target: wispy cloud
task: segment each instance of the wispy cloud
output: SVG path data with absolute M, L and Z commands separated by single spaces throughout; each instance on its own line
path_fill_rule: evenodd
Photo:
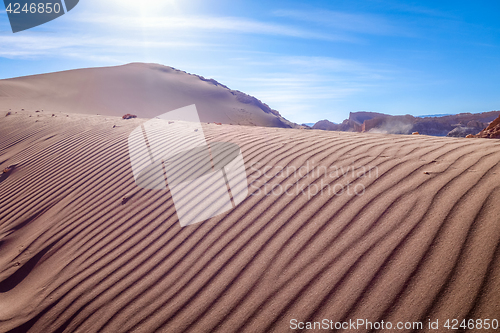
M 378 0 L 379 3 L 384 4 L 386 8 L 398 11 L 403 12 L 428 16 L 440 17 L 447 18 L 457 18 L 448 12 L 444 12 L 436 9 L 410 3 L 402 3 L 401 1 L 383 0 Z
M 287 18 L 316 24 L 320 26 L 327 27 L 337 30 L 356 33 L 380 35 L 396 35 L 407 34 L 402 27 L 397 25 L 386 18 L 382 16 L 371 14 L 342 12 L 338 11 L 320 10 L 301 11 L 295 10 L 279 10 L 274 12 L 274 15 Z
M 283 58 L 279 61 L 283 61 L 291 66 L 294 66 L 301 69 L 302 71 L 324 73 L 340 73 L 349 74 L 352 78 L 380 80 L 386 79 L 394 73 L 394 69 L 388 65 L 382 64 L 373 64 L 369 65 L 361 62 L 352 60 L 328 57 L 308 56 L 288 56 Z
M 120 38 L 116 37 L 79 36 L 67 34 L 65 35 L 55 35 L 34 33 L 23 35 L 0 35 L 0 56 L 9 57 L 63 56 L 64 55 L 89 54 L 100 55 L 120 53 L 126 50 L 134 50 L 134 48 L 151 49 L 163 49 L 196 48 L 205 47 L 208 45 L 200 42 L 180 41 L 144 40 L 137 37 L 128 36 Z
M 75 19 L 83 23 L 112 27 L 114 29 L 135 30 L 139 29 L 157 33 L 172 31 L 180 33 L 194 31 L 240 33 L 246 34 L 269 35 L 299 38 L 333 41 L 358 42 L 357 38 L 341 33 L 326 33 L 303 28 L 295 26 L 261 21 L 247 18 L 239 17 L 201 16 L 178 16 L 165 18 L 164 16 L 145 16 L 93 15 L 81 14 Z
M 340 121 L 332 115 L 345 101 L 353 99 L 357 96 L 361 99 L 364 94 L 387 89 L 394 83 L 394 79 L 402 75 L 399 70 L 388 65 L 353 61 L 353 60 L 330 57 L 266 55 L 262 54 L 257 60 L 253 57 L 245 60 L 239 57 L 240 73 L 236 78 L 229 74 L 235 72 L 236 68 L 226 70 L 226 76 L 215 77 L 232 88 L 242 90 L 264 101 L 290 119 L 301 122 L 324 119 L 326 110 L 331 110 L 332 114 L 330 119 Z M 344 114 L 349 110 L 343 109 L 341 110 Z M 240 70 L 246 68 L 245 72 Z

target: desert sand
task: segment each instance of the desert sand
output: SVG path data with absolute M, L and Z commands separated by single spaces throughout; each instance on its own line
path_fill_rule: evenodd
M 174 68 L 157 64 L 133 63 L 128 65 L 79 69 L 0 80 L 0 108 L 5 109 L 23 109 L 32 111 L 41 110 L 49 112 L 65 112 L 120 116 L 129 113 L 144 118 L 151 118 L 163 113 L 192 104 L 197 104 L 204 122 L 217 122 L 227 124 L 281 127 L 296 127 L 297 125 L 285 119 L 277 112 L 256 98 L 236 90 L 232 90 L 217 81 L 188 73 Z
M 140 118 L 126 120 L 110 116 L 67 114 L 64 110 L 49 112 L 20 111 L 20 106 L 4 117 L 8 109 L 0 109 L 0 169 L 10 167 L 0 180 L 0 332 L 44 332 L 290 332 L 290 321 L 311 322 L 327 319 L 335 322 L 362 319 L 374 322 L 423 322 L 425 332 L 429 318 L 442 326 L 447 319 L 500 319 L 500 140 L 337 132 L 247 126 L 204 124 L 207 140 L 234 142 L 240 146 L 244 157 L 250 195 L 235 208 L 201 223 L 181 228 L 168 190 L 147 190 L 136 187 L 129 162 L 127 139 L 132 130 L 147 120 Z M 365 332 L 364 328 L 344 331 Z

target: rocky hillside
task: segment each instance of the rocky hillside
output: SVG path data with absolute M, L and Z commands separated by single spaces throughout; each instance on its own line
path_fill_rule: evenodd
M 441 136 L 464 137 L 470 134 L 474 134 L 478 133 L 497 117 L 500 116 L 500 111 L 492 111 L 477 114 L 467 113 L 437 117 L 428 117 L 420 118 L 409 115 L 399 116 L 395 116 L 372 112 L 354 112 L 350 113 L 349 118 L 345 120 L 340 124 L 336 124 L 326 120 L 319 121 L 312 128 L 317 129 L 339 131 L 364 132 L 398 134 L 409 134 L 416 132 L 426 135 Z
M 498 118 L 489 124 L 486 128 L 476 135 L 472 136 L 474 137 L 481 138 L 493 138 L 500 139 L 500 115 Z

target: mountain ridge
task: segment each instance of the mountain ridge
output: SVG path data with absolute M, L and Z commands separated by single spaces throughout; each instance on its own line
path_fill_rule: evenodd
M 451 115 L 423 117 L 423 118 L 410 115 L 399 115 L 395 116 L 381 113 L 363 111 L 359 112 L 351 112 L 348 119 L 339 124 L 333 123 L 325 119 L 317 122 L 311 128 L 318 129 L 336 131 L 359 132 L 384 133 L 391 134 L 411 134 L 415 132 L 426 135 L 464 137 L 470 134 L 478 133 L 486 127 L 496 118 L 500 116 L 500 111 L 491 111 L 479 113 L 463 113 Z

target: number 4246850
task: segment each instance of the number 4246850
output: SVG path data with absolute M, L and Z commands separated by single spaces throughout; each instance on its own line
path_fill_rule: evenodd
M 21 5 L 18 3 L 9 3 L 5 11 L 10 14 L 13 13 L 13 14 L 28 13 L 34 14 L 38 13 L 40 14 L 45 13 L 49 14 L 54 13 L 58 14 L 61 10 L 61 5 L 58 3 L 32 3 L 30 4 L 26 3 L 21 9 Z
M 460 322 L 456 319 L 451 319 L 453 320 L 448 319 L 444 325 L 445 328 L 454 330 L 461 329 L 473 329 L 478 330 L 485 329 L 487 330 L 491 328 L 495 330 L 499 329 L 499 321 L 496 319 L 492 319 L 490 322 L 490 319 L 479 319 L 475 320 L 473 319 L 465 320 L 465 319 Z

